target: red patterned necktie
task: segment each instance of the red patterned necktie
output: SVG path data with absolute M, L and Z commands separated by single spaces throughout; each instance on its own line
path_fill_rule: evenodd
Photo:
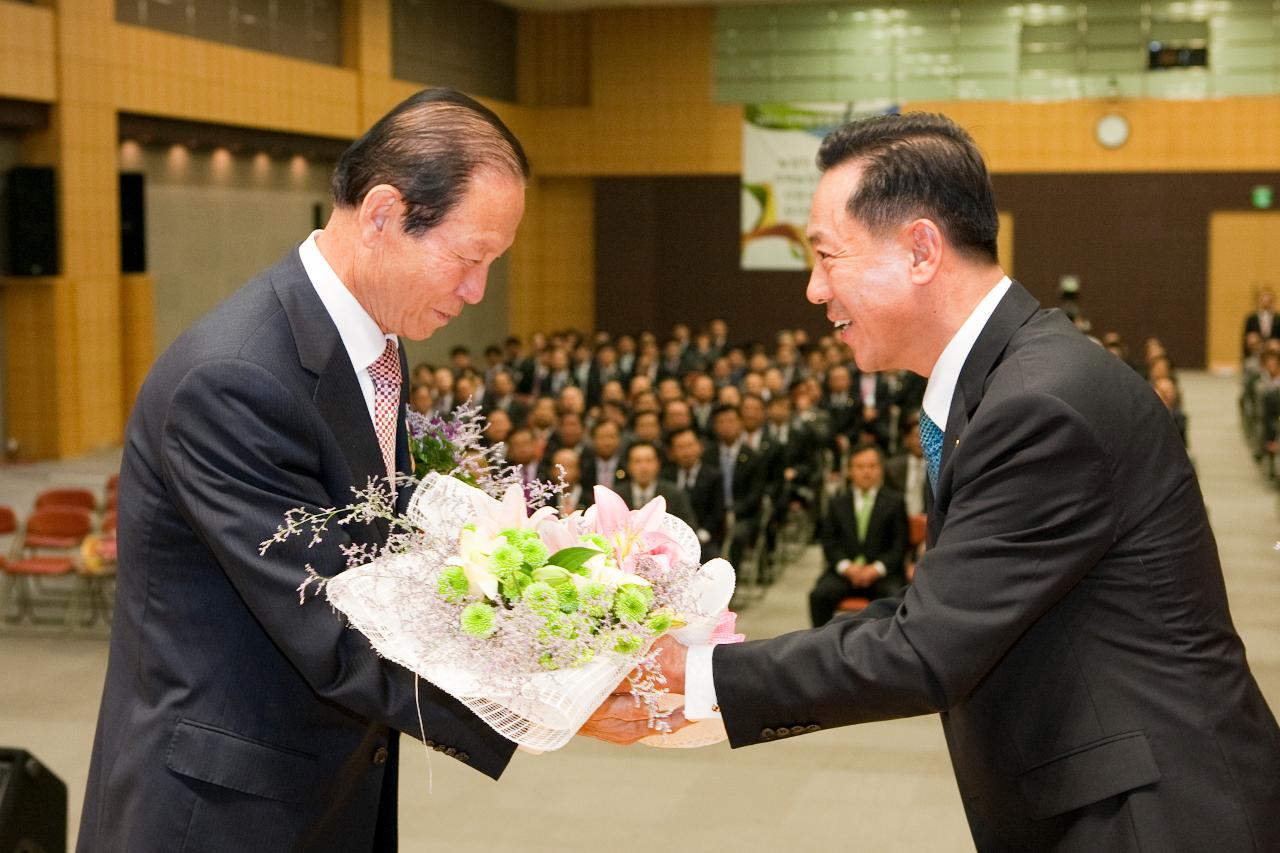
M 395 443 L 397 431 L 397 414 L 401 383 L 401 367 L 396 341 L 388 338 L 383 352 L 375 362 L 367 369 L 374 385 L 374 425 L 388 475 L 394 483 L 395 473 Z

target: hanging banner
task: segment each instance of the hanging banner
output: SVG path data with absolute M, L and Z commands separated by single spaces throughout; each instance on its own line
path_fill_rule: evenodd
M 820 176 L 815 160 L 823 136 L 851 119 L 873 115 L 898 113 L 898 106 L 888 102 L 812 104 L 767 104 L 747 105 L 744 110 L 742 157 L 741 226 L 741 268 L 749 270 L 804 270 L 813 266 L 812 250 L 805 236 L 810 204 Z

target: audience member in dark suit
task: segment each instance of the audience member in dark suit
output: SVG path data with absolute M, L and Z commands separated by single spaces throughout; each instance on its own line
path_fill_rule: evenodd
M 1250 332 L 1257 332 L 1265 343 L 1269 339 L 1280 339 L 1280 319 L 1276 316 L 1274 304 L 1274 291 L 1268 286 L 1263 286 L 1258 293 L 1258 309 L 1246 316 L 1242 342 Z M 1249 353 L 1247 345 L 1242 344 L 1244 357 L 1248 357 Z
M 766 408 L 766 442 L 774 457 L 773 467 L 768 474 L 769 481 L 775 488 L 779 507 L 786 508 L 793 500 L 808 505 L 812 503 L 822 485 L 815 481 L 819 474 L 816 456 L 818 449 L 809 430 L 794 419 L 790 397 L 778 396 L 770 400 Z
M 719 468 L 703 462 L 703 442 L 697 431 L 691 427 L 683 427 L 667 437 L 669 464 L 663 469 L 663 477 L 687 493 L 696 523 L 692 525 L 701 543 L 703 563 L 721 554 L 725 529 L 725 496 Z
M 827 376 L 827 393 L 821 406 L 829 414 L 831 435 L 837 458 L 851 446 L 861 418 L 861 402 L 852 383 L 852 377 L 848 368 L 842 365 L 837 365 L 829 370 Z
M 584 488 L 581 479 L 581 468 L 579 454 L 572 449 L 564 448 L 557 451 L 551 458 L 550 480 L 554 483 L 558 477 L 562 478 L 565 488 L 549 503 L 567 515 L 579 510 L 584 510 L 593 503 L 593 490 Z
M 543 460 L 549 464 L 551 456 L 561 449 L 570 449 L 580 454 L 584 453 L 588 448 L 582 414 L 568 410 L 559 415 L 556 428 L 549 439 L 542 455 Z
M 909 543 L 907 514 L 901 493 L 884 486 L 881 451 L 874 443 L 863 443 L 851 451 L 848 469 L 848 487 L 832 498 L 822 527 L 821 538 L 827 569 L 818 579 L 809 596 L 812 625 L 818 627 L 830 621 L 840 601 L 845 597 L 856 596 L 871 600 L 893 596 L 904 586 L 903 565 Z
M 612 420 L 600 420 L 591 430 L 591 447 L 580 456 L 583 486 L 589 493 L 597 485 L 602 485 L 615 490 L 626 475 L 624 461 L 622 454 L 622 441 L 621 430 Z
M 728 560 L 736 565 L 748 544 L 753 541 L 758 531 L 763 498 L 766 492 L 766 471 L 764 458 L 746 446 L 743 437 L 741 415 L 736 407 L 722 406 L 716 409 L 712 417 L 712 425 L 716 440 L 704 453 L 704 463 L 718 467 L 721 473 L 726 507 L 734 518 Z
M 602 389 L 608 382 L 616 380 L 624 382 L 628 381 L 629 377 L 618 364 L 617 353 L 612 345 L 606 344 L 598 348 L 588 374 L 585 386 L 586 403 L 588 407 L 598 406 L 602 401 Z
M 659 477 L 661 456 L 658 445 L 638 441 L 626 450 L 626 463 L 627 477 L 624 484 L 616 490 L 630 509 L 640 509 L 657 496 L 662 496 L 666 502 L 666 512 L 680 519 L 693 528 L 697 523 L 687 494 L 674 483 Z
M 128 851 L 396 851 L 399 732 L 426 736 L 451 756 L 496 779 L 515 749 L 462 704 L 378 654 L 322 600 L 299 605 L 296 589 L 308 563 L 325 576 L 344 572 L 346 547 L 385 543 L 385 524 L 332 525 L 321 542 L 295 538 L 261 552 L 259 545 L 294 507 L 343 506 L 370 478 L 408 472 L 403 351 L 397 336 L 423 340 L 483 293 L 487 266 L 510 246 L 521 214 L 527 167 L 515 139 L 488 109 L 450 90 L 426 90 L 401 103 L 340 157 L 333 180 L 335 208 L 327 224 L 178 338 L 155 363 L 139 394 L 126 434 L 119 493 L 120 566 L 107 672 L 79 829 L 80 853 Z
M 866 441 L 874 441 L 885 453 L 889 450 L 891 423 L 891 402 L 887 381 L 881 373 L 856 371 L 853 377 L 853 391 L 858 400 L 857 418 L 852 443 L 857 444 Z
M 513 376 L 509 370 L 499 370 L 494 373 L 487 386 L 484 398 L 483 414 L 487 416 L 497 409 L 501 409 L 509 415 L 512 422 L 516 424 L 523 424 L 526 420 L 528 407 L 517 398 L 515 381 Z

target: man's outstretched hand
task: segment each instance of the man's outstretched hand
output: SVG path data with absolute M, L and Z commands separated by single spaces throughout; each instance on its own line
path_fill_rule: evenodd
M 630 680 L 622 681 L 582 728 L 578 734 L 621 745 L 629 745 L 658 732 L 650 727 L 647 708 L 632 697 Z M 661 670 L 666 679 L 665 686 L 670 693 L 683 695 L 685 687 L 685 664 L 687 648 L 668 635 L 659 639 L 655 645 Z M 673 732 L 687 725 L 681 709 L 677 709 L 667 719 Z

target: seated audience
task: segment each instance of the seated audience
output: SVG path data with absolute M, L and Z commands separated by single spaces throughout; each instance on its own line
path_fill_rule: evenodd
M 627 479 L 617 490 L 630 509 L 640 509 L 656 497 L 660 496 L 666 500 L 666 511 L 694 527 L 696 522 L 687 494 L 673 483 L 660 477 L 661 453 L 656 445 L 644 442 L 637 442 L 628 448 L 626 454 Z
M 909 529 L 905 505 L 901 494 L 883 485 L 883 471 L 880 447 L 871 443 L 857 445 L 850 454 L 848 466 L 848 488 L 833 496 L 822 526 L 821 537 L 827 567 L 809 594 L 811 622 L 816 628 L 829 622 L 842 599 L 855 596 L 872 600 L 896 594 L 904 586 L 903 566 L 909 542 Z
M 725 528 L 725 495 L 719 468 L 703 463 L 703 442 L 697 431 L 691 427 L 685 427 L 668 436 L 667 441 L 669 461 L 662 474 L 665 479 L 674 483 L 688 495 L 695 522 L 692 526 L 701 544 L 703 562 L 720 555 Z

